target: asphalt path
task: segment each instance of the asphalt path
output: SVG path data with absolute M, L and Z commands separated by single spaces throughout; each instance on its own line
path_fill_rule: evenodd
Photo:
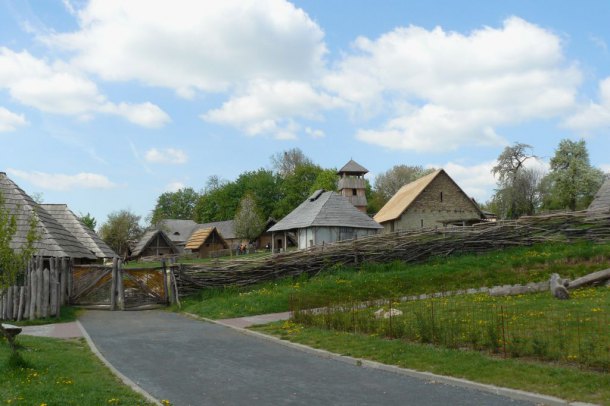
M 178 314 L 160 311 L 122 312 L 88 311 L 79 319 L 99 350 L 113 366 L 158 399 L 167 399 L 174 405 L 366 405 L 532 405 L 527 402 L 519 401 L 479 391 L 430 382 L 385 371 L 355 366 L 336 360 L 324 358 L 253 336 L 246 335 L 227 327 L 190 319 Z

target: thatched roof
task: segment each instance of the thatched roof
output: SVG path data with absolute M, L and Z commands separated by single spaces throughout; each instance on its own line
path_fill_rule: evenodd
M 478 206 L 463 191 L 442 168 L 432 173 L 422 177 L 400 188 L 395 194 L 381 209 L 374 217 L 377 222 L 382 223 L 388 221 L 394 220 L 401 216 L 431 183 L 442 174 L 446 176 L 457 186 L 460 191 L 472 204 L 475 209 L 482 215 Z
M 196 222 L 192 220 L 170 219 L 159 221 L 158 228 L 163 230 L 172 241 L 176 244 L 184 244 L 188 240 L 191 235 L 199 226 Z
M 228 245 L 225 240 L 216 227 L 211 227 L 207 228 L 203 228 L 195 231 L 187 242 L 185 249 L 198 250 L 207 240 L 211 239 L 215 242 L 221 243 L 228 248 Z
M 337 174 L 345 173 L 352 174 L 364 174 L 368 173 L 368 170 L 356 162 L 352 159 L 350 159 L 350 161 L 337 171 Z
M 81 242 L 84 246 L 95 254 L 97 258 L 111 258 L 118 257 L 116 253 L 92 230 L 88 227 L 70 210 L 66 204 L 42 204 L 41 206 L 58 222 Z
M 601 211 L 606 210 L 606 211 L 610 210 L 610 178 L 607 178 L 596 194 L 593 201 L 591 203 L 588 208 L 588 211 Z
M 342 227 L 373 229 L 381 229 L 382 227 L 367 215 L 356 208 L 344 197 L 334 192 L 317 191 L 294 210 L 268 230 L 273 232 L 304 228 L 315 226 Z
M 17 221 L 17 231 L 11 243 L 11 248 L 18 249 L 26 243 L 26 237 L 29 230 L 29 221 L 32 216 L 38 221 L 37 231 L 39 238 L 35 245 L 36 255 L 52 257 L 64 257 L 86 259 L 96 259 L 95 255 L 88 249 L 73 235 L 60 224 L 45 210 L 11 180 L 7 176 L 4 172 L 0 172 L 0 193 L 3 197 L 5 206 L 15 217 Z
M 160 235 L 166 242 L 170 248 L 177 252 L 177 250 L 171 240 L 166 233 L 162 230 L 157 229 L 153 229 L 145 232 L 137 243 L 132 250 L 131 255 L 133 257 L 137 257 L 141 255 L 151 243 L 157 235 Z

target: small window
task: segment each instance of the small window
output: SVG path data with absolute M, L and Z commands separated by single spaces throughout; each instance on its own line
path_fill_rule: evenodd
M 172 234 L 174 235 L 179 235 L 181 234 L 177 231 Z
M 352 189 L 352 195 L 355 196 L 357 195 L 357 189 Z
M 440 192 L 440 202 L 443 202 L 443 192 Z

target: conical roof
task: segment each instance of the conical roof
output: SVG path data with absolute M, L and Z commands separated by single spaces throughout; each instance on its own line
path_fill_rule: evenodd
M 350 161 L 341 168 L 337 173 L 340 174 L 344 173 L 351 174 L 363 174 L 361 175 L 368 173 L 368 170 L 361 165 L 356 162 L 352 159 L 350 159 Z
M 326 192 L 323 190 L 318 190 L 284 218 L 268 230 L 272 232 L 289 230 L 314 226 L 341 227 L 375 229 L 380 229 L 383 227 L 367 215 L 356 208 L 344 197 L 334 192 Z
M 609 211 L 610 209 L 610 178 L 608 178 L 602 185 L 599 190 L 596 194 L 587 211 L 600 211 L 604 210 Z
M 84 246 L 95 254 L 99 258 L 111 258 L 118 257 L 116 253 L 92 230 L 88 227 L 70 210 L 66 204 L 41 204 L 42 208 L 44 209 L 67 230 L 79 240 Z
M 12 249 L 18 249 L 25 244 L 30 225 L 30 218 L 34 217 L 38 222 L 37 229 L 39 240 L 35 243 L 36 255 L 43 256 L 96 259 L 95 255 L 80 242 L 43 208 L 13 182 L 4 172 L 0 172 L 0 193 L 4 200 L 4 206 L 15 216 L 17 223 L 17 231 L 11 243 Z

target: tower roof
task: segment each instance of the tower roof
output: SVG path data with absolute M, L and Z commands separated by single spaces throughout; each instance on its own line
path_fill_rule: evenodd
M 339 174 L 343 173 L 364 174 L 368 173 L 368 169 L 365 168 L 356 162 L 352 159 L 350 159 L 350 161 L 341 168 L 337 173 Z

